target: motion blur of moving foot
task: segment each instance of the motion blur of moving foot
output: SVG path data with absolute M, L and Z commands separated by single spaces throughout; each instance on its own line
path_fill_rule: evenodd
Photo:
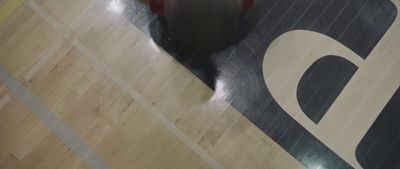
M 230 45 L 238 36 L 240 21 L 240 15 L 242 11 L 250 8 L 254 1 L 252 0 L 150 0 L 150 7 L 153 12 L 154 13 L 165 16 L 169 32 L 172 37 L 184 50 L 190 51 L 196 54 L 206 56 L 213 52 L 224 48 Z
M 168 34 L 167 40 L 169 44 L 174 44 L 179 51 L 176 55 L 172 53 L 175 58 L 188 68 L 199 78 L 206 83 L 209 87 L 214 89 L 216 79 L 219 73 L 216 67 L 212 55 L 217 53 L 237 42 L 245 33 L 241 19 L 244 13 L 248 11 L 253 6 L 254 0 L 149 0 L 148 2 L 152 13 L 156 14 L 160 23 L 160 29 Z M 163 46 L 164 42 L 159 42 L 160 46 Z M 169 43 L 169 38 L 171 38 L 173 43 Z M 156 32 L 154 37 L 158 37 Z M 153 30 L 154 28 L 149 29 Z

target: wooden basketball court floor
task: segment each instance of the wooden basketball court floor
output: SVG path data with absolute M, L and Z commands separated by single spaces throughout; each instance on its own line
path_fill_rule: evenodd
M 105 169 L 151 169 L 193 169 L 197 168 L 232 169 L 299 169 L 305 166 L 244 116 L 225 99 L 225 93 L 217 88 L 215 92 L 155 43 L 149 35 L 141 30 L 122 14 L 124 6 L 116 0 L 0 0 L 0 169 L 67 169 L 82 168 Z M 368 68 L 382 70 L 386 79 L 392 79 L 383 89 L 375 88 L 369 90 L 381 90 L 382 95 L 375 95 L 376 100 L 388 101 L 400 84 L 400 33 L 400 24 L 397 18 L 377 48 L 377 54 L 387 56 L 379 65 L 366 65 L 368 74 Z M 328 146 L 342 158 L 355 168 L 353 157 L 344 156 L 342 152 L 346 146 Z M 285 37 L 280 41 L 288 43 L 297 37 L 308 37 L 307 31 L 299 34 Z M 267 50 L 277 56 L 288 54 L 278 48 L 281 44 L 277 43 L 273 48 Z M 317 161 L 311 161 L 307 168 L 320 169 L 325 168 Z M 272 86 L 290 82 L 274 77 L 276 81 Z M 331 43 L 330 49 L 343 50 L 340 46 Z M 328 133 L 318 138 L 322 140 L 333 138 Z M 339 135 L 353 134 L 343 130 Z M 342 53 L 354 55 L 344 48 Z M 305 124 L 306 128 L 312 132 L 314 128 Z M 391 1 L 399 8 L 400 1 Z M 346 122 L 335 122 L 341 125 L 350 125 Z M 371 105 L 369 109 L 384 108 Z M 284 101 L 287 93 L 281 92 Z M 316 37 L 316 40 L 324 41 L 324 38 Z M 360 60 L 354 59 L 355 64 L 359 64 Z M 283 104 L 293 104 L 289 100 Z M 364 103 L 371 102 L 367 99 Z M 361 78 L 367 75 L 361 74 Z

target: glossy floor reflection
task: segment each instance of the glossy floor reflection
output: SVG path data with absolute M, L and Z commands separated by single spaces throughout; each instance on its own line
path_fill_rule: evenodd
M 240 31 L 232 45 L 199 60 L 176 44 L 169 34 L 164 19 L 151 14 L 143 0 L 4 0 L 0 2 L 0 168 L 23 169 L 27 168 L 46 169 L 128 168 L 197 169 L 300 169 L 306 167 L 312 169 L 336 168 L 399 169 L 400 145 L 399 120 L 400 24 L 397 10 L 400 5 L 399 0 L 259 0 L 253 9 L 242 14 Z M 192 63 L 200 63 L 195 68 Z
M 136 1 L 132 1 L 134 8 L 127 11 L 127 15 L 130 21 L 147 33 L 161 46 L 195 74 L 240 112 L 299 161 L 309 168 L 344 168 L 361 167 L 369 169 L 378 168 L 390 168 L 397 169 L 400 165 L 400 149 L 394 149 L 399 142 L 400 134 L 395 132 L 379 135 L 377 131 L 384 131 L 390 126 L 397 128 L 400 126 L 400 121 L 393 121 L 386 124 L 379 119 L 394 118 L 399 110 L 393 105 L 398 95 L 398 77 L 400 60 L 396 53 L 400 52 L 394 46 L 400 42 L 397 33 L 399 29 L 397 15 L 398 1 L 380 0 L 373 1 L 367 0 L 317 0 L 313 1 L 303 0 L 260 0 L 253 9 L 242 14 L 240 39 L 227 49 L 213 53 L 204 63 L 201 71 L 212 75 L 204 76 L 188 64 L 186 59 L 191 58 L 192 54 L 181 50 L 168 33 L 165 18 L 155 16 L 149 12 L 146 6 Z M 283 34 L 295 30 L 306 30 L 314 32 L 315 36 L 322 34 L 331 39 L 317 43 L 304 40 L 298 42 L 311 45 L 300 45 L 284 48 L 293 51 L 291 56 L 281 56 L 271 59 L 266 51 L 284 47 L 284 42 L 270 45 Z M 278 103 L 276 93 L 286 96 L 282 99 L 293 97 L 282 88 L 296 83 L 294 98 L 304 121 L 299 120 L 298 114 L 286 111 L 292 108 L 294 104 Z M 309 56 L 321 58 L 311 62 L 298 81 L 292 80 L 297 78 L 291 71 L 303 71 L 298 68 L 300 64 L 308 62 L 307 56 L 328 49 L 334 52 L 319 56 Z M 270 91 L 275 89 L 265 83 L 269 81 L 265 77 L 278 80 L 287 79 L 280 84 L 283 91 Z M 346 96 L 353 97 L 347 89 L 352 89 L 355 83 L 365 84 L 354 88 L 361 90 L 353 92 L 365 97 L 346 100 Z M 291 59 L 303 57 L 303 52 L 305 59 L 301 60 L 291 69 L 289 62 L 278 59 Z M 313 131 L 314 125 L 330 125 L 332 130 Z M 268 72 L 263 72 L 263 62 L 267 64 L 279 64 Z M 385 77 L 373 82 L 365 79 L 375 79 L 376 73 Z M 392 100 L 380 114 L 386 102 L 393 96 Z M 347 108 L 340 102 L 349 102 L 351 107 Z M 347 56 L 335 56 L 335 48 L 338 53 L 343 53 Z M 366 128 L 349 130 L 358 125 Z M 341 42 L 336 49 L 331 43 Z M 375 100 L 375 104 L 364 105 L 371 100 Z M 349 146 L 345 144 L 353 144 L 345 140 L 353 140 L 355 145 Z M 381 66 L 373 66 L 373 62 L 380 62 Z M 379 114 L 379 118 L 372 126 L 372 123 Z M 362 66 L 363 62 L 372 66 Z M 397 82 L 388 82 L 394 78 Z M 331 113 L 337 109 L 340 113 Z M 349 60 L 350 54 L 355 59 Z M 381 61 L 375 59 L 385 57 Z M 292 41 L 296 41 L 295 34 Z M 360 77 L 367 77 L 360 81 Z M 367 113 L 373 109 L 374 113 Z M 357 133 L 350 135 L 350 131 Z M 325 119 L 336 119 L 331 121 Z
M 249 121 L 221 97 L 222 93 L 216 94 L 206 85 L 154 42 L 149 32 L 140 30 L 127 19 L 134 19 L 136 23 L 144 23 L 148 20 L 140 17 L 146 14 L 145 5 L 131 1 L 103 0 L 0 0 L 0 168 L 24 169 L 28 168 L 41 169 L 115 169 L 145 168 L 164 169 L 241 169 L 245 168 L 258 169 L 301 169 L 305 167 Z M 225 84 L 218 80 L 216 88 L 224 88 Z

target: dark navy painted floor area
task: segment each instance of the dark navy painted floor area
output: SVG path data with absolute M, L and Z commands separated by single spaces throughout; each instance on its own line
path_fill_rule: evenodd
M 394 21 L 397 13 L 396 7 L 388 0 L 263 0 L 251 10 L 243 14 L 241 22 L 242 26 L 242 31 L 241 39 L 230 47 L 214 54 L 209 59 L 204 61 L 204 66 L 199 69 L 188 68 L 213 89 L 216 81 L 224 81 L 224 90 L 228 90 L 230 94 L 226 96 L 227 101 L 305 166 L 311 168 L 317 164 L 327 168 L 352 168 L 344 161 L 287 114 L 274 100 L 265 84 L 262 69 L 263 60 L 266 50 L 270 43 L 280 35 L 291 30 L 310 30 L 330 36 L 343 44 L 365 60 Z M 298 90 L 297 96 L 303 111 L 317 124 L 324 114 L 356 71 L 357 67 L 335 56 L 330 56 L 313 64 L 302 78 Z M 400 91 L 397 91 L 393 97 L 358 147 L 355 153 L 360 164 L 367 169 L 400 169 Z M 155 16 L 150 13 L 146 5 L 137 1 L 125 0 L 130 9 L 126 10 L 125 14 L 130 21 L 149 35 L 162 47 L 185 65 L 192 54 L 186 52 L 182 52 L 168 34 L 164 18 Z M 330 83 L 320 83 L 326 80 Z

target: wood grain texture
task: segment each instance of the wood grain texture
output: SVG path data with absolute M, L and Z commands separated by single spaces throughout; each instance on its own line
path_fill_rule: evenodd
M 130 23 L 119 13 L 109 9 L 110 1 L 95 0 L 91 1 L 36 0 L 25 3 L 4 22 L 0 26 L 0 64 L 22 84 L 56 116 L 71 129 L 112 168 L 244 168 L 288 168 L 304 168 L 298 162 L 238 112 L 222 99 L 213 97 L 215 93 L 158 46 L 146 35 Z M 0 99 L 8 95 L 11 99 L 0 111 L 0 168 L 58 168 L 62 169 L 81 168 L 89 168 L 87 164 L 56 136 L 50 128 L 25 105 L 1 82 Z

